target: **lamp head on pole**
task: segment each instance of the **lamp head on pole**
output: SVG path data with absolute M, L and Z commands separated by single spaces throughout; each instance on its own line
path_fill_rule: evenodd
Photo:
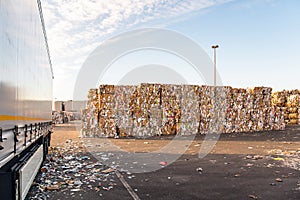
M 219 45 L 213 45 L 212 48 L 215 49 L 219 47 Z

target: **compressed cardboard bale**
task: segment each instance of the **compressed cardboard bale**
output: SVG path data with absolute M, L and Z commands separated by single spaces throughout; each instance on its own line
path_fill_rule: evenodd
M 162 135 L 162 120 L 156 119 L 150 119 L 150 135 L 153 136 L 158 136 Z
M 291 95 L 287 97 L 287 104 L 288 106 L 286 107 L 299 107 L 300 104 L 299 95 L 295 94 L 296 95 Z
M 300 94 L 300 90 L 294 89 L 296 90 L 291 90 L 289 91 L 289 95 L 299 95 Z
M 227 114 L 226 117 L 227 124 L 230 123 L 233 125 L 229 126 L 232 130 L 228 130 L 227 128 L 227 133 L 234 132 L 243 132 L 243 130 L 245 126 L 243 119 L 246 114 L 245 107 L 246 105 L 249 106 L 249 103 L 245 102 L 247 95 L 246 90 L 242 88 L 232 88 L 230 92 L 230 96 L 228 105 L 230 113 L 230 115 Z
M 231 133 L 233 132 L 233 128 L 235 119 L 235 110 L 233 109 L 234 103 L 234 96 L 235 98 L 234 92 L 236 91 L 235 88 L 228 87 L 228 91 L 226 99 L 227 105 L 225 116 L 225 121 L 223 127 L 223 133 Z
M 286 95 L 285 91 L 281 91 L 283 92 L 276 92 L 272 93 L 272 105 L 274 105 L 280 107 L 284 107 L 285 105 L 286 99 Z
M 231 127 L 232 122 L 228 120 L 233 118 L 233 114 L 232 110 L 229 105 L 231 105 L 233 101 L 232 100 L 233 97 L 231 93 L 231 87 L 224 86 L 220 87 L 206 86 L 201 86 L 202 92 L 200 99 L 200 133 L 204 134 L 211 133 L 220 133 L 224 131 L 231 132 Z
M 285 120 L 287 124 L 298 124 L 296 122 L 300 117 L 298 110 L 300 106 L 300 100 L 299 91 L 297 90 L 291 90 L 286 93 L 286 102 L 285 107 L 286 105 L 287 109 L 285 112 Z
M 99 95 L 100 99 L 99 97 L 100 101 L 100 103 L 104 104 L 107 103 L 113 103 L 114 101 L 114 94 L 110 93 L 109 94 L 105 93 L 101 93 L 100 97 Z
M 284 130 L 285 127 L 284 112 L 286 109 L 283 107 L 279 107 L 275 105 L 274 104 L 271 108 L 270 117 L 270 124 L 271 130 Z
M 182 117 L 180 107 L 181 105 L 182 87 L 181 85 L 172 85 L 168 84 L 170 85 L 163 85 L 162 89 L 161 90 L 161 99 L 162 119 L 162 134 L 170 135 L 171 134 L 176 134 L 177 129 L 176 128 L 176 124 L 180 119 Z
M 115 108 L 119 110 L 130 110 L 131 106 L 132 99 L 130 99 L 135 97 L 132 97 L 136 91 L 137 90 L 137 86 L 119 85 L 117 86 L 115 86 L 114 99 L 115 104 Z
M 180 135 L 191 135 L 198 134 L 199 122 L 180 122 L 176 124 L 176 133 Z
M 99 106 L 99 90 L 97 89 L 90 89 L 88 93 L 88 107 L 90 102 L 91 103 L 92 103 L 95 108 L 98 108 Z
M 290 119 L 288 123 L 289 124 L 298 124 L 298 119 Z
M 162 122 L 162 134 L 165 135 L 175 135 L 177 130 L 176 128 L 176 124 L 175 120 L 173 120 L 169 118 L 165 119 L 163 119 Z
M 115 94 L 114 96 L 115 90 L 115 86 L 113 85 L 100 85 L 99 88 L 99 113 L 98 117 L 99 125 L 99 133 L 98 137 L 103 137 L 101 136 L 110 137 L 114 137 L 116 133 L 115 114 L 116 116 L 115 109 Z
M 128 137 L 133 136 L 132 131 L 133 133 L 133 127 L 125 127 L 127 128 L 122 127 L 118 130 L 120 130 L 120 134 L 119 137 Z
M 104 118 L 103 120 L 102 127 L 100 127 L 100 134 L 103 135 L 103 134 L 107 137 L 115 137 L 116 131 L 116 125 L 114 119 Z
M 149 137 L 151 136 L 151 132 L 149 127 L 145 126 L 134 126 L 133 129 L 133 136 L 138 138 L 142 138 Z
M 211 117 L 211 122 L 210 120 L 211 126 L 211 131 L 215 133 L 219 133 L 223 132 L 225 123 L 226 124 L 228 124 L 226 118 L 228 113 L 227 112 L 230 104 L 232 103 L 229 97 L 232 96 L 231 91 L 231 87 L 225 86 L 219 86 L 215 88 L 214 89 L 214 94 L 212 102 L 212 107 L 211 112 L 212 110 Z
M 179 122 L 176 122 L 175 117 L 170 117 L 166 118 L 162 118 L 162 134 L 170 135 L 171 134 L 175 134 L 177 130 L 176 128 L 176 124 Z M 173 131 L 170 131 L 171 130 Z
M 88 136 L 89 134 L 90 136 L 90 128 L 88 124 L 89 119 L 88 118 L 88 111 L 87 109 L 83 109 L 81 110 L 82 118 L 81 134 L 84 137 Z
M 131 135 L 133 126 L 132 115 L 132 111 L 130 105 L 130 97 L 134 92 L 136 88 L 135 86 L 121 86 L 103 85 L 99 85 L 99 91 L 101 91 L 101 108 L 104 110 L 100 112 L 104 122 L 102 128 L 107 137 L 114 137 L 116 134 L 116 130 L 118 126 L 120 136 L 127 136 Z M 103 112 L 106 115 L 102 115 Z
M 288 117 L 290 118 L 288 119 L 298 119 L 298 113 L 290 113 Z
M 228 106 L 226 114 L 226 124 L 224 128 L 227 133 L 234 132 L 238 132 L 259 131 L 267 129 L 271 129 L 269 123 L 270 123 L 269 116 L 270 106 L 271 88 L 259 87 L 250 89 L 236 88 L 232 88 L 228 96 Z M 229 130 L 231 126 L 232 130 Z
M 255 87 L 253 90 L 254 100 L 253 105 L 254 103 L 253 111 L 255 114 L 252 119 L 254 128 L 251 130 L 256 131 L 269 130 L 270 128 L 269 120 L 270 116 L 271 96 L 272 88 L 264 87 Z
M 53 111 L 52 114 L 52 123 L 57 124 L 63 124 L 64 122 L 64 115 L 65 115 L 63 111 Z
M 289 112 L 287 113 L 298 113 L 298 107 L 289 107 L 287 111 Z
M 86 107 L 86 109 L 82 110 L 82 116 L 83 123 L 81 132 L 83 137 L 93 137 L 99 133 L 98 124 L 99 103 L 99 93 L 98 89 L 90 89 L 88 92 L 88 99 Z
M 140 138 L 142 133 L 146 135 L 144 136 L 148 136 L 155 133 L 153 132 L 155 131 L 151 131 L 150 122 L 150 112 L 151 108 L 156 106 L 160 106 L 161 102 L 161 85 L 159 84 L 154 84 L 142 83 L 142 84 L 138 86 L 137 91 L 134 96 L 135 100 L 133 108 L 134 130 L 134 131 L 139 131 L 136 133 Z
M 149 107 L 150 106 L 154 104 L 155 105 L 159 105 L 160 103 L 161 89 L 161 85 L 159 84 L 153 84 L 143 83 L 140 85 L 140 89 L 139 91 L 142 96 L 146 98 L 147 101 L 145 102 L 149 103 Z
M 110 118 L 115 117 L 115 112 L 113 108 L 114 107 L 110 107 L 106 105 L 108 104 L 105 105 L 108 107 L 104 107 L 99 110 L 99 117 L 104 118 Z
M 134 124 L 133 119 L 133 115 L 134 109 L 133 109 L 135 105 L 132 104 L 133 102 L 131 98 L 135 98 L 135 93 L 137 89 L 137 86 L 119 85 L 114 87 L 114 102 L 115 118 L 115 122 L 118 127 L 120 131 L 120 135 L 118 135 L 122 137 L 125 136 L 133 136 L 133 128 Z
M 107 85 L 103 84 L 105 85 L 100 85 L 99 88 L 99 92 L 103 94 L 110 94 L 114 93 L 114 90 L 115 86 L 113 85 Z
M 194 122 L 199 122 L 200 120 L 200 97 L 197 93 L 198 89 L 198 86 L 192 85 L 183 85 L 181 86 L 182 92 L 181 90 L 180 115 L 181 113 L 180 122 L 186 123 L 189 122 L 191 123 Z M 198 128 L 197 126 L 197 130 L 198 132 Z
M 150 127 L 150 131 L 152 136 L 156 135 L 160 135 L 163 133 L 161 132 L 162 126 L 162 110 L 160 105 L 156 105 L 158 106 L 152 106 L 150 109 L 150 114 L 149 112 L 150 117 L 149 122 Z
M 272 108 L 270 107 L 266 107 L 268 108 L 263 108 L 263 113 L 265 114 L 262 123 L 263 121 L 263 130 L 271 130 L 272 128 L 271 113 Z
M 212 101 L 214 94 L 213 88 L 215 87 L 202 85 L 200 91 L 201 89 L 200 104 L 200 132 L 201 134 L 205 134 L 210 133 L 210 129 L 211 125 L 210 122 L 213 115 L 212 116 L 213 110 L 213 106 Z
M 129 109 L 128 111 L 124 110 L 117 110 L 116 113 L 115 117 L 114 120 L 115 118 L 115 123 L 119 128 L 123 128 L 125 129 L 129 127 L 133 128 L 133 117 L 132 119 Z
M 272 106 L 275 106 L 279 108 L 283 108 L 287 106 L 286 104 L 287 98 L 288 97 L 290 92 L 285 90 L 281 91 L 275 92 L 272 94 Z M 285 121 L 287 124 L 289 120 L 288 114 L 289 116 L 289 110 L 284 110 L 284 115 L 283 113 Z

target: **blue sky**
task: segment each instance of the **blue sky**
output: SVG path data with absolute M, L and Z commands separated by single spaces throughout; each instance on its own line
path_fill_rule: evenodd
M 235 1 L 208 9 L 208 12 L 193 17 L 184 23 L 171 25 L 170 28 L 177 30 L 195 39 L 212 56 L 212 52 L 209 48 L 211 44 L 217 43 L 220 47 L 217 52 L 218 58 L 218 69 L 222 77 L 224 84 L 239 87 L 243 87 L 259 85 L 272 86 L 274 90 L 299 88 L 300 56 L 299 46 L 300 44 L 300 16 L 299 11 L 300 5 L 299 1 L 291 1 Z
M 217 66 L 224 85 L 230 85 L 236 87 L 270 86 L 276 90 L 300 88 L 300 53 L 298 49 L 300 45 L 300 1 L 294 0 L 248 0 L 243 1 L 209 0 L 191 0 L 187 1 L 169 0 L 164 1 L 158 0 L 141 0 L 95 1 L 89 0 L 85 1 L 75 0 L 64 1 L 54 0 L 43 0 L 43 4 L 46 26 L 55 75 L 54 86 L 54 97 L 58 100 L 65 100 L 72 99 L 74 85 L 78 71 L 89 54 L 106 39 L 126 31 L 146 27 L 158 27 L 176 31 L 192 39 L 204 49 L 211 58 L 213 58 L 212 44 L 217 44 L 221 47 L 217 51 Z M 123 64 L 130 65 L 130 61 Z

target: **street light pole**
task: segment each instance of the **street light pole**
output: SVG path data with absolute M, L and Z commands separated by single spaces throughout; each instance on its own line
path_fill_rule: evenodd
M 219 104 L 217 100 L 218 100 L 217 96 L 216 85 L 216 49 L 220 46 L 216 45 L 213 45 L 212 47 L 214 50 L 214 91 L 213 95 L 214 93 L 213 104 L 213 114 L 214 124 L 215 124 L 217 128 L 220 123 L 219 120 Z M 217 132 L 219 132 L 219 128 L 216 129 L 218 129 Z
M 216 49 L 220 46 L 216 45 L 213 45 L 212 47 L 214 50 L 214 85 L 216 88 Z

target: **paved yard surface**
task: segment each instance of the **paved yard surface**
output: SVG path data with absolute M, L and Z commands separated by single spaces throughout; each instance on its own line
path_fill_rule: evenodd
M 174 137 L 159 137 L 143 139 L 81 139 L 75 127 L 79 123 L 73 122 L 69 124 L 57 125 L 54 130 L 50 152 L 26 199 L 123 199 L 236 199 L 296 199 L 300 199 L 300 126 L 288 126 L 285 131 L 274 131 L 258 133 L 249 133 L 223 134 L 209 154 L 203 158 L 199 158 L 198 154 L 205 136 L 197 136 L 183 155 L 179 155 L 176 161 L 170 163 L 163 159 L 157 161 L 156 155 L 158 150 L 174 141 Z M 118 163 L 113 159 L 119 155 L 117 151 L 127 151 L 134 157 L 137 153 L 150 153 L 153 157 L 152 162 L 158 166 L 158 170 L 145 173 L 132 173 L 128 170 L 118 168 Z M 107 143 L 113 144 L 120 149 L 114 152 L 106 148 Z M 107 165 L 109 159 L 112 159 L 111 165 Z M 158 158 L 164 158 L 163 154 Z M 131 162 L 129 156 L 127 162 Z

